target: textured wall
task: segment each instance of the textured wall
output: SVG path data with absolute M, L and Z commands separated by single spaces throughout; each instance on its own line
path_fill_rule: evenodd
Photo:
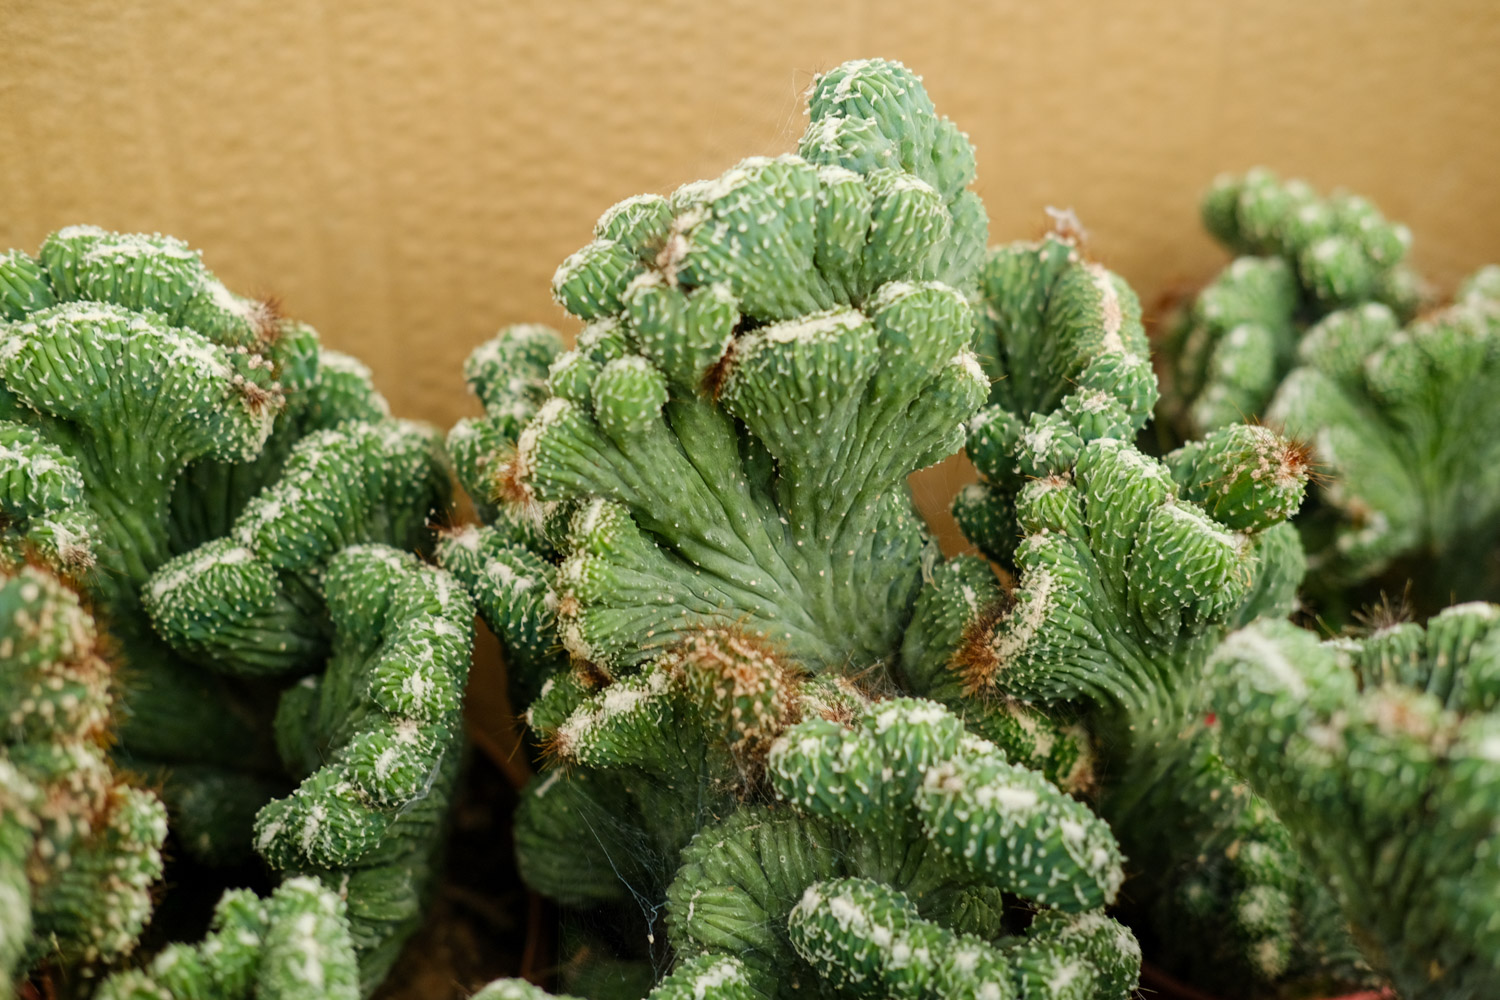
M 1491 0 L 1297 0 L 864 2 L 628 0 L 279 0 L 0 0 L 0 245 L 33 249 L 50 229 L 78 221 L 173 233 L 204 249 L 207 262 L 237 289 L 279 295 L 289 313 L 314 322 L 331 344 L 364 356 L 400 413 L 447 423 L 469 409 L 458 368 L 469 348 L 506 321 L 562 321 L 546 290 L 555 264 L 587 240 L 595 216 L 618 198 L 716 174 L 742 156 L 789 150 L 802 130 L 800 96 L 815 72 L 857 55 L 897 57 L 922 72 L 939 107 L 972 134 L 995 241 L 1037 234 L 1047 205 L 1073 206 L 1092 234 L 1092 252 L 1133 281 L 1149 306 L 1164 290 L 1208 276 L 1222 261 L 1196 227 L 1195 197 L 1215 172 L 1258 164 L 1367 193 L 1416 230 L 1416 262 L 1445 287 L 1478 263 L 1500 259 L 1500 7 Z

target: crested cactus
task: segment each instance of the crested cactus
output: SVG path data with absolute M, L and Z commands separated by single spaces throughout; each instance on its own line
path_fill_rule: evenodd
M 1426 614 L 1450 600 L 1500 596 L 1500 569 L 1495 565 L 1500 538 L 1500 482 L 1488 457 L 1500 436 L 1500 413 L 1494 389 L 1500 366 L 1500 268 L 1488 267 L 1466 280 L 1453 304 L 1401 327 L 1397 314 L 1382 304 L 1370 304 L 1332 314 L 1310 329 L 1300 344 L 1296 365 L 1281 384 L 1265 415 L 1268 422 L 1309 443 L 1325 474 L 1315 493 L 1320 506 L 1304 523 L 1319 608 L 1336 619 L 1345 611 L 1333 603 L 1349 603 L 1344 589 L 1369 599 L 1368 580 L 1397 592 L 1409 577 Z
M 523 793 L 514 834 L 522 877 L 566 906 L 618 915 L 623 951 L 667 970 L 651 997 L 855 996 L 868 991 L 846 960 L 864 946 L 840 894 L 857 882 L 911 921 L 913 940 L 928 948 L 889 973 L 930 989 L 969 988 L 975 996 L 1128 996 L 1140 958 L 1130 933 L 1101 914 L 1120 886 L 1120 853 L 1107 827 L 1082 804 L 979 738 L 939 704 L 896 697 L 900 643 L 923 579 L 939 558 L 914 511 L 904 477 L 960 448 L 966 424 L 991 390 L 971 347 L 976 327 L 970 304 L 984 266 L 984 210 L 971 192 L 972 151 L 903 66 L 877 60 L 846 64 L 820 77 L 810 92 L 810 123 L 795 156 L 746 160 L 717 179 L 623 202 L 601 217 L 594 241 L 558 268 L 556 298 L 586 324 L 572 351 L 543 327 L 512 327 L 474 353 L 465 371 L 485 413 L 454 428 L 448 446 L 486 526 L 452 531 L 439 544 L 438 561 L 466 584 L 506 652 L 513 703 L 524 713 L 543 772 Z M 505 981 L 482 996 L 540 997 L 535 988 Z M 1149 367 L 1118 376 L 1149 387 Z M 1091 269 L 1070 280 L 1097 289 Z
M 1403 998 L 1457 1000 L 1493 995 L 1500 978 L 1500 920 L 1494 903 L 1500 890 L 1500 856 L 1494 849 L 1500 799 L 1500 768 L 1496 768 L 1500 606 L 1472 603 L 1451 608 L 1431 619 L 1425 629 L 1411 623 L 1382 625 L 1365 638 L 1325 641 L 1285 623 L 1259 623 L 1232 635 L 1216 652 L 1211 665 L 1223 679 L 1214 699 L 1222 721 L 1224 756 L 1277 810 L 1311 869 L 1327 883 L 1372 965 L 1390 975 Z
M 96 626 L 76 595 L 51 574 L 33 565 L 0 571 L 0 725 L 0 996 L 11 996 L 11 983 L 39 961 L 70 966 L 112 961 L 129 954 L 152 911 L 150 889 L 162 872 L 161 850 L 167 831 L 166 812 L 154 794 L 129 784 L 106 758 L 115 677 L 100 652 Z
M 1367 975 L 1328 899 L 1298 863 L 1285 829 L 1220 760 L 1206 702 L 1205 661 L 1227 630 L 1261 615 L 1286 615 L 1305 567 L 1296 533 L 1286 522 L 1301 506 L 1308 470 L 1305 450 L 1260 426 L 1230 425 L 1157 460 L 1131 445 L 1157 397 L 1134 296 L 1122 282 L 1083 257 L 1071 232 L 1059 232 L 1041 241 L 993 250 L 985 274 L 981 353 L 995 382 L 990 405 L 971 422 L 968 452 L 983 480 L 961 493 L 953 508 L 963 530 L 1014 582 L 1007 590 L 984 561 L 966 555 L 935 568 L 905 637 L 902 672 L 913 689 L 954 709 L 973 731 L 1070 789 L 1091 796 L 1119 835 L 1135 875 L 1132 918 L 1157 938 L 1160 955 L 1242 993 L 1269 992 L 1284 985 L 1363 981 Z M 1185 916 L 1212 930 L 1210 946 L 1179 940 Z
M 322 348 L 314 331 L 229 292 L 180 241 L 75 227 L 50 236 L 37 259 L 12 251 L 0 266 L 0 559 L 35 558 L 76 579 L 118 647 L 122 682 L 114 692 L 112 759 L 160 787 L 178 846 L 209 864 L 246 862 L 258 848 L 277 872 L 318 874 L 346 898 L 362 991 L 372 990 L 418 918 L 432 875 L 462 738 L 457 713 L 469 648 L 471 604 L 448 579 L 378 545 L 430 551 L 428 520 L 447 506 L 448 462 L 429 428 L 392 419 L 362 364 Z M 329 812 L 328 830 L 359 827 L 361 837 L 328 854 L 314 837 L 298 850 L 278 849 L 293 837 L 254 837 L 255 817 L 300 810 Z M 140 926 L 150 910 L 144 888 L 160 870 L 159 859 L 137 888 L 140 905 L 101 916 L 89 933 Z M 36 910 L 35 941 L 20 939 L 29 962 L 39 946 L 72 964 L 72 943 Z M 87 786 L 110 773 L 97 746 L 97 762 L 57 758 L 61 781 Z M 147 812 L 122 806 L 111 813 L 144 843 Z M 341 565 L 370 577 L 363 591 L 339 583 Z M 95 804 L 81 803 L 61 823 L 87 824 Z M 108 907 L 107 892 L 68 906 Z
M 335 635 L 325 670 L 308 676 L 282 694 L 275 722 L 276 740 L 285 768 L 302 779 L 295 791 L 262 807 L 255 820 L 255 848 L 276 870 L 312 874 L 348 897 L 348 919 L 365 994 L 376 986 L 419 921 L 438 865 L 447 808 L 457 779 L 462 739 L 461 708 L 472 643 L 474 608 L 464 591 L 445 573 L 386 546 L 362 545 L 345 548 L 328 562 L 322 584 Z
M 556 758 L 602 783 L 631 790 L 621 804 L 581 795 L 570 774 L 547 776 L 530 792 L 517 834 L 523 873 L 562 898 L 603 903 L 648 885 L 652 872 L 622 867 L 632 848 L 599 821 L 607 808 L 620 818 L 633 803 L 638 815 L 683 814 L 695 804 L 722 818 L 702 826 L 680 852 L 680 866 L 666 891 L 666 926 L 679 968 L 652 991 L 653 1000 L 676 996 L 674 980 L 706 962 L 730 963 L 751 996 L 863 995 L 838 949 L 859 950 L 863 939 L 829 880 L 856 879 L 918 921 L 921 944 L 904 957 L 905 973 L 933 989 L 969 989 L 974 996 L 1127 997 L 1134 988 L 1139 956 L 1133 937 L 1099 910 L 1116 895 L 1122 876 L 1118 848 L 1104 823 L 1037 773 L 1008 762 L 992 744 L 967 736 L 960 720 L 934 703 L 910 699 L 868 701 L 846 687 L 811 678 L 775 710 L 754 714 L 746 677 L 782 674 L 761 650 L 724 636 L 704 635 L 681 652 L 582 700 L 553 732 Z M 703 699 L 695 673 L 739 680 L 738 697 Z M 1013 894 L 1043 908 L 1032 921 L 1007 898 Z M 954 960 L 953 949 L 983 957 L 978 966 Z M 689 832 L 657 822 L 656 836 Z M 639 885 L 620 886 L 621 875 L 639 878 Z M 812 922 L 824 946 L 809 943 Z
M 1334 311 L 1376 302 L 1404 318 L 1414 313 L 1421 297 L 1420 283 L 1404 262 L 1412 237 L 1405 226 L 1387 221 L 1365 198 L 1342 192 L 1323 198 L 1298 179 L 1284 182 L 1262 168 L 1239 177 L 1221 176 L 1202 200 L 1202 219 L 1210 234 L 1237 257 L 1174 320 L 1162 345 L 1169 379 L 1161 403 L 1162 429 L 1189 438 L 1261 415 L 1297 358 L 1299 340 L 1311 324 Z
M 1010 511 L 1026 482 L 1072 465 L 1084 443 L 1097 437 L 1127 437 L 1145 423 L 1157 398 L 1137 297 L 1124 281 L 1082 254 L 1073 236 L 1064 232 L 1051 234 L 1035 244 L 1012 244 L 991 250 L 981 271 L 980 290 L 984 306 L 976 335 L 977 351 L 991 383 L 988 406 L 972 419 L 966 446 L 984 481 L 963 491 L 954 506 L 954 514 L 966 536 L 994 559 L 1008 561 L 1020 536 Z
M 242 889 L 226 892 L 215 909 L 211 931 L 199 945 L 169 945 L 144 969 L 118 972 L 104 981 L 95 995 L 96 1000 L 172 1000 L 179 997 L 224 1000 L 355 1000 L 360 996 L 356 963 L 343 901 L 334 892 L 310 878 L 290 878 L 265 901 Z
M 979 263 L 985 230 L 983 208 L 966 188 L 973 176 L 972 151 L 952 123 L 937 116 L 916 77 L 895 63 L 849 63 L 819 78 L 810 95 L 811 122 L 795 156 L 748 159 L 715 180 L 685 185 L 670 197 L 631 198 L 601 217 L 594 241 L 563 263 L 553 283 L 558 301 L 587 324 L 574 350 L 558 354 L 536 330 L 524 327 L 476 358 L 469 373 L 486 405 L 488 446 L 509 446 L 510 456 L 493 469 L 499 492 L 515 504 L 548 505 L 562 559 L 555 580 L 559 629 L 568 652 L 612 674 L 630 670 L 702 624 L 738 624 L 769 637 L 814 668 L 878 667 L 891 660 L 920 581 L 926 535 L 905 488 L 905 475 L 958 451 L 962 425 L 983 398 L 986 382 L 968 347 L 973 325 L 966 294 Z

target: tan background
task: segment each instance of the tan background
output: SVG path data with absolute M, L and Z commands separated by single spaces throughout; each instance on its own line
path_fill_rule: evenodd
M 1500 5 L 1491 0 L 1301 0 L 886 2 L 784 0 L 533 2 L 250 0 L 0 0 L 0 245 L 34 249 L 49 230 L 74 222 L 175 233 L 204 250 L 208 263 L 239 291 L 280 296 L 288 312 L 316 324 L 329 343 L 365 357 L 399 413 L 446 423 L 471 410 L 459 368 L 468 350 L 507 321 L 563 322 L 547 291 L 555 264 L 588 239 L 594 217 L 619 198 L 718 173 L 742 156 L 790 150 L 802 130 L 801 94 L 815 73 L 853 56 L 894 56 L 923 73 L 937 105 L 972 135 L 995 242 L 1037 234 L 1047 205 L 1074 207 L 1092 234 L 1092 252 L 1134 282 L 1148 306 L 1170 287 L 1204 279 L 1222 260 L 1197 228 L 1195 197 L 1215 172 L 1259 164 L 1370 194 L 1417 233 L 1416 262 L 1443 287 L 1500 251 Z M 921 487 L 926 507 L 944 506 L 946 486 Z

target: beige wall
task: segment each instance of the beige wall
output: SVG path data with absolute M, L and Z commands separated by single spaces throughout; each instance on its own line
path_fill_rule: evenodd
M 1500 5 L 1491 0 L 1303 0 L 863 2 L 547 0 L 517 2 L 282 0 L 0 0 L 0 245 L 34 249 L 48 231 L 74 221 L 173 233 L 204 249 L 207 262 L 240 291 L 278 294 L 289 313 L 313 322 L 331 344 L 364 356 L 399 413 L 446 423 L 471 410 L 459 373 L 465 353 L 504 322 L 563 321 L 547 290 L 556 263 L 587 240 L 593 219 L 618 198 L 716 174 L 742 156 L 791 149 L 802 129 L 800 96 L 815 72 L 857 55 L 898 57 L 922 73 L 935 100 L 975 141 L 994 242 L 1037 234 L 1045 205 L 1074 206 L 1091 233 L 1094 253 L 1134 282 L 1149 306 L 1164 289 L 1209 275 L 1221 260 L 1196 226 L 1195 196 L 1216 171 L 1264 163 L 1323 185 L 1348 184 L 1415 228 L 1417 262 L 1444 287 L 1500 250 Z

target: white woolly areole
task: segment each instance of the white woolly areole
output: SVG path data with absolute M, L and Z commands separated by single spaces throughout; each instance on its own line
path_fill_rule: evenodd
M 972 790 L 974 802 L 982 809 L 987 809 L 993 806 L 1004 812 L 1030 812 L 1036 809 L 1040 802 L 1038 794 L 1033 789 L 993 784 L 986 784 Z
M 659 196 L 650 194 L 641 194 L 628 197 L 605 210 L 599 217 L 596 223 L 595 230 L 596 235 L 607 230 L 612 223 L 623 213 L 638 206 L 654 203 L 659 200 Z
M 1050 449 L 1055 433 L 1054 425 L 1043 423 L 1034 429 L 1026 431 L 1022 436 L 1022 440 L 1026 449 L 1039 461 L 1044 461 Z
M 812 146 L 825 154 L 836 154 L 841 151 L 840 134 L 842 124 L 849 119 L 844 115 L 834 113 L 826 115 L 810 125 L 803 138 L 803 142 Z
M 340 351 L 320 347 L 319 354 L 319 365 L 320 369 L 356 376 L 365 381 L 372 379 L 372 371 L 365 363 L 353 356 Z
M 1478 601 L 1473 601 L 1453 605 L 1445 609 L 1436 616 L 1439 620 L 1453 617 L 1471 617 L 1486 621 L 1494 620 L 1500 613 L 1500 606 Z
M 614 240 L 596 239 L 564 259 L 554 272 L 551 285 L 555 295 L 580 272 L 589 266 L 598 252 L 614 245 Z
M 913 281 L 895 280 L 886 283 L 880 287 L 874 299 L 865 305 L 871 313 L 877 313 L 906 298 L 921 291 L 935 289 L 948 291 L 952 294 L 952 289 L 943 283 L 936 281 Z
M 851 309 L 839 309 L 799 319 L 772 324 L 741 340 L 741 350 L 747 353 L 765 344 L 812 343 L 835 340 L 844 332 L 866 325 L 867 321 L 862 313 Z
M 575 747 L 595 729 L 640 708 L 645 704 L 666 694 L 670 685 L 669 675 L 663 671 L 654 671 L 645 676 L 643 685 L 637 681 L 616 683 L 605 690 L 602 696 L 576 709 L 558 729 L 557 736 L 561 745 Z
M 82 256 L 83 261 L 91 263 L 107 263 L 114 260 L 143 257 L 158 257 L 176 260 L 196 260 L 202 255 L 197 251 L 189 248 L 185 241 L 172 237 L 150 237 L 143 234 L 122 234 L 112 233 L 89 226 L 72 227 L 59 233 L 63 237 L 83 235 L 104 237 L 102 241 L 89 247 Z
M 705 1000 L 718 995 L 718 991 L 724 987 L 746 982 L 743 970 L 733 961 L 727 958 L 722 958 L 692 981 L 691 987 L 694 1000 Z
M 222 550 L 210 547 L 201 549 L 189 558 L 177 561 L 169 571 L 156 574 L 148 585 L 148 599 L 153 602 L 161 602 L 185 585 L 193 582 L 211 567 L 238 565 L 254 561 L 255 555 L 249 548 L 238 546 Z
M 775 158 L 756 156 L 747 158 L 725 172 L 716 179 L 710 179 L 694 192 L 703 202 L 716 202 L 732 194 L 745 185 L 755 182 L 760 170 L 773 163 L 800 164 L 806 162 L 793 154 Z
M 571 413 L 574 405 L 564 397 L 554 397 L 547 401 L 523 430 L 517 441 L 515 457 L 515 474 L 518 481 L 526 482 L 534 468 L 534 453 L 540 436 L 552 425 Z
M 451 545 L 462 548 L 471 552 L 477 552 L 480 546 L 481 536 L 477 526 L 473 524 L 468 524 L 447 536 L 447 540 Z
M 1120 332 L 1123 319 L 1122 308 L 1117 291 L 1108 271 L 1097 263 L 1090 263 L 1086 265 L 1091 280 L 1100 294 L 1103 317 L 1103 350 L 1110 353 L 1125 353 L 1125 348 Z
M 845 167 L 835 164 L 828 164 L 818 167 L 818 175 L 820 187 L 824 188 L 849 183 L 863 183 L 863 176 Z
M 982 366 L 977 354 L 965 347 L 952 359 L 951 364 L 962 369 L 965 375 L 975 382 L 985 387 L 989 386 L 989 379 Z
M 891 177 L 886 181 L 892 191 L 906 191 L 929 192 L 937 196 L 936 189 L 931 185 L 914 174 L 902 172 Z
M 533 586 L 535 582 L 534 578 L 517 573 L 514 569 L 500 559 L 496 558 L 490 560 L 485 570 L 486 576 L 502 587 L 518 593 L 526 590 Z
M 1053 603 L 1056 581 L 1052 574 L 1043 568 L 1031 572 L 1025 586 L 1025 601 L 1018 601 L 989 643 L 990 650 L 1000 664 L 1006 664 L 1025 653 L 1046 620 Z
M 1233 633 L 1225 640 L 1215 658 L 1229 658 L 1254 664 L 1260 668 L 1263 675 L 1274 681 L 1278 688 L 1284 689 L 1299 698 L 1307 696 L 1308 689 L 1301 672 L 1285 657 L 1278 644 L 1256 629 L 1250 628 Z
M 56 235 L 59 240 L 70 240 L 82 237 L 101 237 L 110 235 L 108 231 L 98 226 L 90 224 L 78 224 L 65 227 L 57 231 Z

